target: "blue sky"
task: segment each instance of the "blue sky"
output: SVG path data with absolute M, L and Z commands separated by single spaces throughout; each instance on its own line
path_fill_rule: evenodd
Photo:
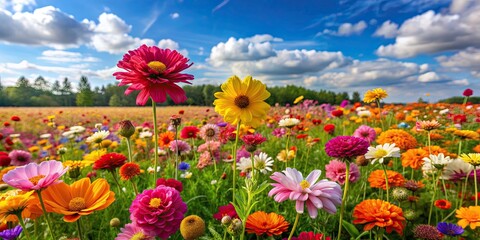
M 196 75 L 193 84 L 220 84 L 233 74 L 243 77 L 251 75 L 270 86 L 299 85 L 309 88 L 363 93 L 370 88 L 383 87 L 390 95 L 385 102 L 412 102 L 421 97 L 425 100 L 434 101 L 452 96 L 460 96 L 465 88 L 472 88 L 476 95 L 480 89 L 480 0 L 299 0 L 263 0 L 251 1 L 229 0 L 177 0 L 163 1 L 141 0 L 94 0 L 72 1 L 50 0 L 0 0 L 0 77 L 3 85 L 14 85 L 19 76 L 25 76 L 33 81 L 39 74 L 51 82 L 67 77 L 75 84 L 84 74 L 94 87 L 116 82 L 112 75 L 117 69 L 116 64 L 128 50 L 144 44 L 176 49 L 191 59 L 194 64 L 187 72 Z

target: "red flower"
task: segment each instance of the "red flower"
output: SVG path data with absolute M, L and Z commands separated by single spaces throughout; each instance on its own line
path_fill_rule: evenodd
M 193 138 L 197 138 L 197 134 L 199 131 L 199 129 L 195 126 L 186 126 L 181 130 L 180 135 L 180 137 L 184 139 Z
M 230 202 L 228 205 L 221 206 L 218 208 L 218 212 L 213 215 L 213 219 L 214 218 L 218 220 L 221 221 L 224 216 L 229 216 L 232 218 L 238 218 L 235 208 Z
M 8 145 L 12 146 L 14 144 L 11 138 L 9 137 L 8 136 L 5 140 L 5 143 Z
M 464 90 L 463 95 L 463 96 L 468 97 L 472 96 L 473 94 L 473 90 L 468 88 Z
M 299 134 L 295 137 L 298 139 L 304 139 L 309 136 L 308 135 L 308 134 Z
M 297 238 L 295 239 L 298 240 L 322 240 L 324 235 L 322 233 L 318 233 L 316 234 L 313 232 L 301 232 Z M 327 236 L 325 239 L 328 240 L 332 239 L 331 238 Z M 292 239 L 294 239 L 293 237 Z
M 11 160 L 9 156 L 8 157 L 8 153 L 4 152 L 0 152 L 0 166 L 5 167 L 10 165 Z
M 245 145 L 252 146 L 256 146 L 266 141 L 267 139 L 260 134 L 256 133 L 254 134 L 248 134 L 241 137 L 243 138 L 241 138 Z
M 335 130 L 335 125 L 331 124 L 326 124 L 324 127 L 324 131 L 330 134 L 333 134 Z
M 436 200 L 434 203 L 435 206 L 440 209 L 447 210 L 451 208 L 451 202 L 445 199 L 439 199 L 441 200 Z
M 93 165 L 93 170 L 103 169 L 111 171 L 113 171 L 117 168 L 122 166 L 126 161 L 127 157 L 122 154 L 116 153 L 109 153 L 102 155 L 98 160 L 97 159 Z
M 4 139 L 3 138 L 3 134 L 0 133 L 0 140 Z
M 312 123 L 315 125 L 318 125 L 322 123 L 322 120 L 320 119 L 312 119 Z
M 339 110 L 333 110 L 331 113 L 331 115 L 335 117 L 339 117 L 343 116 L 343 110 L 337 109 Z
M 161 49 L 155 46 L 150 46 L 142 45 L 137 49 L 129 51 L 124 55 L 122 60 L 118 62 L 117 66 L 128 72 L 116 72 L 113 74 L 117 80 L 121 80 L 119 86 L 129 85 L 124 94 L 129 94 L 136 90 L 140 90 L 136 101 L 137 105 L 145 105 L 150 96 L 156 102 L 161 103 L 167 101 L 167 94 L 177 104 L 187 100 L 184 90 L 176 84 L 181 82 L 191 84 L 188 80 L 194 80 L 194 75 L 179 73 L 190 67 L 193 63 L 188 64 L 189 60 L 175 50 L 165 49 Z
M 184 113 L 184 110 L 179 110 L 178 114 L 181 115 L 185 114 Z
M 454 123 L 461 124 L 466 122 L 467 120 L 467 119 L 466 115 L 460 114 L 456 114 L 458 115 L 454 115 L 453 118 Z
M 16 122 L 20 121 L 20 117 L 15 115 L 11 117 L 11 121 L 15 121 Z
M 3 123 L 4 127 L 7 127 L 11 125 L 9 122 L 6 121 Z
M 158 178 L 156 182 L 156 187 L 162 185 L 174 188 L 179 192 L 182 192 L 183 190 L 183 185 L 180 181 L 170 178 L 171 179 Z

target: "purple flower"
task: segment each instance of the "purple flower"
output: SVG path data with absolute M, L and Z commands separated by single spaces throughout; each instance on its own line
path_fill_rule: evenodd
M 277 128 L 273 130 L 272 133 L 275 136 L 279 138 L 283 137 L 286 133 L 286 129 L 284 128 Z
M 153 189 L 149 189 L 144 191 L 135 198 L 131 205 L 129 210 L 131 214 L 130 218 L 138 227 L 142 229 L 144 233 L 150 236 L 154 236 L 165 239 L 172 235 L 180 228 L 180 224 L 187 210 L 187 206 L 183 201 L 179 192 L 174 188 L 160 185 Z
M 443 234 L 449 236 L 458 236 L 463 234 L 464 233 L 464 229 L 458 225 L 451 223 L 441 222 L 437 224 L 437 230 Z
M 11 165 L 16 166 L 22 166 L 27 164 L 31 162 L 32 161 L 32 157 L 30 153 L 26 151 L 22 150 L 14 150 L 9 153 L 9 156 L 11 160 Z
M 274 200 L 278 202 L 282 202 L 288 199 L 296 201 L 296 211 L 301 214 L 303 213 L 305 204 L 311 218 L 316 218 L 318 214 L 318 209 L 323 209 L 330 214 L 334 214 L 337 210 L 336 206 L 341 205 L 342 195 L 342 190 L 339 184 L 324 179 L 317 182 L 321 174 L 321 170 L 314 170 L 304 179 L 301 172 L 295 169 L 288 168 L 282 172 L 275 172 L 270 178 L 277 182 L 270 185 L 275 186 L 268 194 L 270 197 L 274 195 Z
M 366 154 L 368 150 L 369 144 L 367 141 L 360 138 L 349 136 L 340 136 L 333 138 L 327 142 L 325 146 L 325 150 L 328 156 L 338 158 L 343 161 L 350 160 L 355 157 Z
M 347 100 L 343 100 L 340 105 L 341 108 L 345 108 L 349 103 L 349 101 Z
M 20 225 L 17 225 L 16 227 L 9 229 L 4 230 L 0 232 L 0 237 L 5 240 L 13 240 L 17 238 L 21 233 L 23 229 Z
M 181 155 L 189 153 L 191 149 L 190 145 L 186 142 L 182 140 L 175 140 L 171 142 L 169 147 L 172 152 L 177 152 L 178 155 Z
M 375 141 L 376 135 L 376 133 L 374 129 L 366 125 L 361 125 L 354 131 L 353 136 L 359 138 L 366 140 L 369 143 L 373 143 L 371 142 Z
M 326 177 L 331 180 L 337 182 L 342 185 L 345 183 L 346 175 L 346 163 L 341 161 L 335 160 L 335 159 L 330 161 L 330 163 L 325 166 L 326 170 Z M 359 180 L 360 178 L 360 173 L 357 165 L 353 163 L 350 163 L 349 173 L 349 182 L 353 183 Z

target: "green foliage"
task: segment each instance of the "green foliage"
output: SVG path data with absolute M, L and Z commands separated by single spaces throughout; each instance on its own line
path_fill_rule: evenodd
M 465 98 L 466 97 L 453 97 L 449 98 L 440 100 L 438 101 L 444 103 L 448 103 L 452 104 L 453 103 L 462 104 Z M 472 103 L 475 104 L 479 104 L 480 102 L 480 97 L 469 97 L 467 100 L 467 101 Z

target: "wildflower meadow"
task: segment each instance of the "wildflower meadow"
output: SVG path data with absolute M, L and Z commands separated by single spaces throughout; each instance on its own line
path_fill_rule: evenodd
M 128 86 L 124 94 L 136 94 L 137 107 L 119 108 L 78 107 L 74 108 L 0 108 L 0 237 L 4 239 L 40 240 L 47 239 L 105 239 L 128 240 L 153 239 L 289 239 L 307 240 L 335 239 L 480 239 L 480 207 L 479 203 L 480 161 L 480 105 L 467 101 L 474 93 L 472 89 L 458 89 L 458 95 L 464 98 L 463 104 L 431 103 L 385 104 L 390 93 L 379 87 L 363 93 L 363 102 L 352 102 L 346 99 L 339 105 L 330 105 L 300 96 L 287 105 L 269 105 L 266 101 L 271 95 L 265 83 L 253 76 L 230 76 L 214 95 L 213 106 L 198 107 L 176 106 L 189 98 L 181 87 L 186 84 L 195 85 L 195 76 L 188 73 L 193 62 L 175 50 L 143 45 L 124 54 L 117 64 L 119 70 L 113 74 L 120 86 Z M 168 100 L 174 101 L 171 106 L 156 106 Z

